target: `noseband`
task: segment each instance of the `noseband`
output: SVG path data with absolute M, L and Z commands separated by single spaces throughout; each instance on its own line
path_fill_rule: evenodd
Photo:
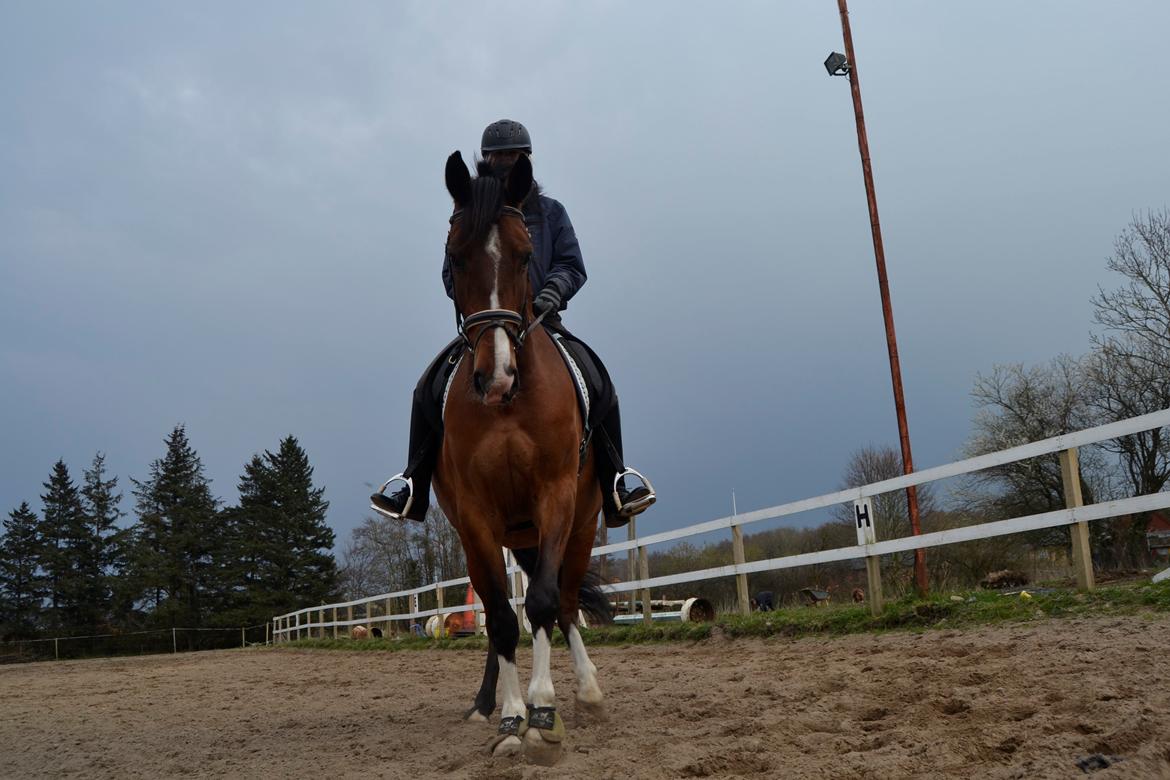
M 466 350 L 474 354 L 479 343 L 487 332 L 495 328 L 502 328 L 514 346 L 516 353 L 520 351 L 528 335 L 542 322 L 549 310 L 547 310 L 529 324 L 521 313 L 508 309 L 486 309 L 463 317 L 456 300 L 455 310 L 457 330 Z M 524 220 L 524 214 L 520 209 L 505 205 L 501 210 L 501 216 L 513 216 Z M 452 224 L 458 221 L 462 214 L 462 209 L 456 209 L 448 221 Z M 482 328 L 473 339 L 468 335 L 468 330 L 477 327 Z

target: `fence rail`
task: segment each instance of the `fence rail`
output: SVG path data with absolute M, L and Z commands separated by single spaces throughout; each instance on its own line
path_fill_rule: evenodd
M 651 602 L 648 589 L 735 575 L 740 612 L 748 612 L 747 574 L 864 558 L 869 572 L 870 607 L 876 612 L 881 610 L 880 556 L 895 553 L 1062 526 L 1072 526 L 1073 562 L 1079 588 L 1090 589 L 1094 586 L 1087 523 L 1128 514 L 1170 508 L 1170 491 L 1082 506 L 1077 452 L 1080 447 L 1170 426 L 1170 408 L 1124 420 L 1050 438 L 865 485 L 636 538 L 631 522 L 631 539 L 593 548 L 593 557 L 623 552 L 631 554 L 629 580 L 604 586 L 610 592 L 642 591 L 643 604 Z M 882 541 L 877 540 L 869 515 L 869 500 L 877 495 L 1050 454 L 1059 454 L 1066 501 L 1066 509 Z M 443 605 L 444 589 L 470 584 L 468 577 L 462 577 L 406 590 L 338 603 L 305 608 L 273 618 L 273 638 L 280 640 L 310 636 L 339 628 L 383 622 L 408 621 L 466 611 L 477 607 Z M 750 524 L 850 502 L 856 506 L 858 545 L 749 562 L 744 559 L 741 528 Z M 733 533 L 733 564 L 665 576 L 649 577 L 646 547 L 726 529 Z M 418 595 L 435 591 L 438 607 L 426 610 L 418 609 Z M 513 606 L 519 611 L 524 601 L 520 576 L 513 576 Z M 411 609 L 403 613 L 392 613 L 392 599 L 411 598 Z M 374 615 L 374 605 L 384 605 L 383 615 Z M 638 578 L 634 578 L 634 551 L 638 558 Z M 354 607 L 361 607 L 366 615 L 354 618 Z M 517 575 L 519 567 L 508 565 L 508 574 Z M 345 619 L 337 617 L 340 609 L 347 610 Z
M 16 663 L 28 661 L 188 652 L 193 650 L 220 649 L 266 644 L 271 641 L 271 622 L 256 625 L 237 627 L 180 627 L 66 636 L 13 639 L 0 642 L 0 664 Z

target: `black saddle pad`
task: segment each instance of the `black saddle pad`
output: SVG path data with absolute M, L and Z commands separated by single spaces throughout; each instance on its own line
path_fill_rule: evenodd
M 587 345 L 570 337 L 563 337 L 558 340 L 565 348 L 583 376 L 589 395 L 589 404 L 588 425 L 592 429 L 606 414 L 612 393 L 607 380 L 608 375 L 597 357 Z M 565 366 L 572 373 L 571 367 Z
M 450 376 L 457 366 L 464 347 L 462 339 L 455 339 L 443 349 L 428 368 L 422 386 L 425 390 L 425 395 L 429 403 L 424 404 L 429 421 L 436 432 L 442 429 L 442 404 Z

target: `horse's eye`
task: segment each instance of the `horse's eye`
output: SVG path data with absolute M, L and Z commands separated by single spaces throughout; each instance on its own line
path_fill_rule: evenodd
M 528 266 L 531 261 L 534 255 L 530 252 L 523 256 L 521 263 L 522 266 Z

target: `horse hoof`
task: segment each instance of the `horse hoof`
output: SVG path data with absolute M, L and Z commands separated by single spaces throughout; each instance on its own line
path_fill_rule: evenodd
M 474 705 L 463 714 L 463 720 L 473 722 L 488 722 L 489 717 L 479 712 L 478 705 Z
M 489 742 L 489 751 L 493 757 L 501 757 L 514 756 L 520 754 L 523 748 L 523 743 L 519 737 L 512 735 L 501 735 Z
M 555 736 L 549 729 L 546 737 L 546 730 L 531 728 L 526 732 L 523 742 L 523 752 L 525 760 L 530 763 L 542 766 L 553 766 L 560 760 L 562 752 L 562 743 L 559 738 L 555 741 L 549 741 L 548 736 Z

